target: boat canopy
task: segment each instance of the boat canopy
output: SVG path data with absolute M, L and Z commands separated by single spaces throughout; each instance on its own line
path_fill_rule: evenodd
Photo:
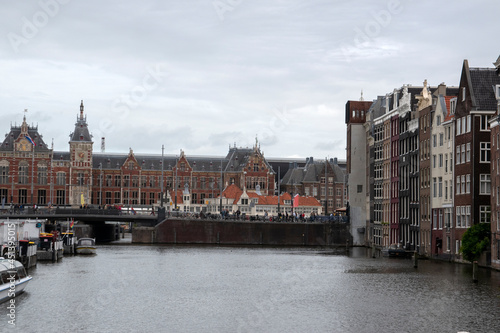
M 16 280 L 24 278 L 27 275 L 24 267 L 20 262 L 15 260 L 13 261 L 6 259 L 0 259 L 0 284 L 9 282 L 8 278 L 12 275 L 9 272 L 15 271 L 16 272 L 15 276 Z

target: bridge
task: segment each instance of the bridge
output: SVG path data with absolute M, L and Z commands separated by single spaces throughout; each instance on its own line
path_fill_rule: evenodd
M 57 208 L 50 209 L 46 208 L 34 210 L 33 208 L 27 208 L 23 210 L 3 210 L 0 215 L 1 219 L 46 219 L 52 222 L 72 220 L 86 223 L 113 222 L 131 222 L 146 226 L 153 226 L 165 219 L 165 213 L 157 210 L 153 214 L 151 210 L 147 211 L 137 211 L 126 209 L 97 209 L 93 208 L 89 209 Z

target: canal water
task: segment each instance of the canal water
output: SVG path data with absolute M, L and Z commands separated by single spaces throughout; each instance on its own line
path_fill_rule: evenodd
M 361 248 L 351 249 L 349 253 L 328 249 L 288 248 L 101 245 L 96 256 L 66 257 L 58 263 L 41 263 L 29 272 L 33 277 L 24 294 L 16 298 L 15 327 L 8 323 L 7 302 L 0 305 L 0 332 L 284 332 L 500 332 L 500 273 L 481 269 L 478 284 L 472 283 L 470 266 L 422 260 L 416 270 L 408 259 L 371 258 L 369 251 Z

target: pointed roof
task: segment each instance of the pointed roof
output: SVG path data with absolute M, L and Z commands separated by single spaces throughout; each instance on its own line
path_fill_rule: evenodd
M 497 111 L 497 101 L 495 95 L 495 86 L 500 84 L 500 76 L 498 76 L 496 68 L 470 68 L 469 71 L 470 75 L 471 89 L 472 105 L 478 109 L 476 110 L 487 111 Z
M 38 126 L 29 126 L 26 121 L 26 116 L 24 115 L 22 124 L 19 126 L 15 125 L 11 127 L 10 131 L 5 137 L 4 141 L 0 145 L 0 151 L 13 151 L 15 143 L 21 137 L 29 136 L 35 143 L 35 151 L 43 152 L 51 150 L 46 144 L 43 140 L 42 135 L 39 134 L 38 130 Z
M 88 142 L 92 143 L 92 137 L 90 134 L 87 123 L 86 118 L 83 114 L 84 110 L 83 100 L 81 101 L 80 110 L 80 114 L 75 124 L 75 130 L 70 135 L 70 142 Z

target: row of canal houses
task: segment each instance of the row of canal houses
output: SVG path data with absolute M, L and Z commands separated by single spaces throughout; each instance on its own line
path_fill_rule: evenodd
M 395 243 L 426 256 L 461 261 L 460 248 L 463 235 L 468 228 L 479 223 L 491 223 L 491 266 L 500 270 L 500 128 L 499 124 L 500 100 L 500 56 L 491 68 L 470 68 L 468 61 L 464 59 L 459 87 L 447 87 L 443 82 L 437 86 L 429 86 L 425 80 L 422 86 L 405 85 L 372 101 L 348 101 L 346 105 L 347 145 L 347 167 L 351 222 L 361 230 L 365 231 L 365 245 L 383 248 Z

